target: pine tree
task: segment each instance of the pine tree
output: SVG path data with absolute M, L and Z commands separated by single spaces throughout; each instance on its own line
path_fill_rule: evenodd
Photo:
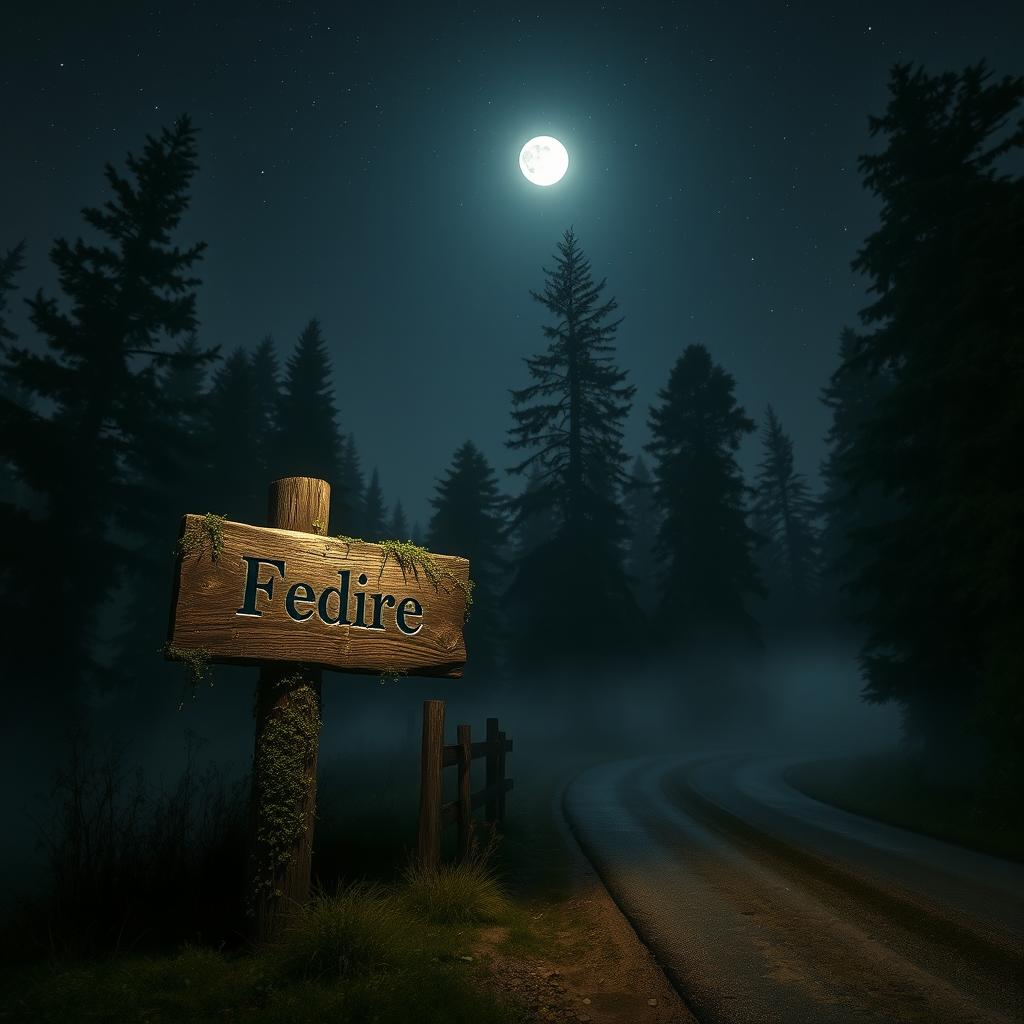
M 881 223 L 861 247 L 853 266 L 871 279 L 874 301 L 860 314 L 866 329 L 846 365 L 889 374 L 890 390 L 858 435 L 845 476 L 852 490 L 877 485 L 898 507 L 884 525 L 857 537 L 857 584 L 864 599 L 868 636 L 862 656 L 870 699 L 897 702 L 908 711 L 907 725 L 946 753 L 957 741 L 989 746 L 1004 772 L 1024 776 L 1024 688 L 1024 632 L 1020 627 L 1024 494 L 1019 485 L 1019 442 L 1024 433 L 1024 361 L 1020 360 L 1024 298 L 1024 177 L 1005 173 L 1018 165 L 1024 144 L 1024 77 L 996 80 L 983 64 L 934 76 L 904 64 L 891 70 L 889 107 L 869 124 L 885 147 L 859 160 L 865 184 L 881 202 Z
M 625 384 L 626 374 L 615 366 L 613 342 L 620 321 L 611 319 L 617 307 L 615 300 L 601 297 L 606 281 L 594 282 L 590 265 L 571 229 L 558 244 L 554 269 L 545 269 L 544 291 L 530 293 L 553 317 L 543 331 L 550 344 L 545 352 L 525 360 L 533 383 L 512 393 L 514 425 L 510 432 L 509 448 L 531 453 L 509 470 L 517 474 L 537 470 L 537 483 L 513 500 L 517 526 L 546 511 L 555 516 L 555 538 L 521 560 L 509 597 L 510 613 L 517 621 L 516 636 L 522 641 L 513 655 L 531 659 L 543 652 L 551 661 L 604 659 L 629 637 L 628 631 L 610 630 L 593 608 L 614 608 L 621 618 L 637 611 L 621 562 L 625 528 L 620 499 L 626 456 L 622 447 L 622 429 L 635 389 Z M 551 616 L 539 597 L 554 579 L 573 580 L 573 590 L 587 599 L 564 602 L 558 616 Z
M 466 628 L 467 647 L 471 654 L 468 671 L 480 676 L 493 672 L 498 666 L 502 636 L 499 604 L 507 567 L 500 554 L 506 531 L 505 502 L 500 494 L 494 471 L 478 448 L 469 440 L 456 451 L 445 476 L 439 481 L 431 501 L 434 511 L 429 527 L 428 545 L 431 550 L 458 555 L 469 559 L 475 585 L 472 614 Z
M 264 489 L 272 480 L 286 472 L 278 463 L 280 453 L 277 417 L 281 404 L 281 374 L 276 346 L 271 336 L 266 334 L 255 350 L 250 361 L 255 391 L 259 401 L 257 413 L 251 427 L 252 443 L 256 446 L 266 479 L 262 482 Z
M 749 599 L 763 592 L 752 556 L 756 537 L 747 522 L 745 503 L 747 489 L 735 457 L 743 436 L 754 430 L 754 424 L 734 399 L 735 379 L 714 363 L 704 345 L 689 345 L 673 367 L 667 387 L 659 392 L 660 405 L 651 408 L 649 422 L 653 440 L 645 448 L 655 457 L 655 497 L 661 517 L 656 549 L 663 562 L 657 617 L 663 634 L 674 646 L 693 648 L 703 643 L 737 642 L 752 648 L 757 642 L 757 627 L 747 608 Z
M 342 450 L 329 354 L 318 321 L 312 318 L 304 329 L 287 364 L 284 383 L 277 411 L 277 457 L 274 476 L 307 476 L 323 479 L 336 485 L 339 481 L 342 458 Z M 351 519 L 350 499 L 342 492 L 332 499 L 332 517 L 343 523 Z
M 377 469 L 374 467 L 369 485 L 366 487 L 362 511 L 363 531 L 362 535 L 365 540 L 374 541 L 385 539 L 386 531 L 386 510 Z
M 556 533 L 557 525 L 553 507 L 534 500 L 535 493 L 543 486 L 541 467 L 536 464 L 526 473 L 525 492 L 522 506 L 531 510 L 528 514 L 524 512 L 515 531 L 517 541 L 517 558 L 522 559 L 542 546 L 552 541 Z
M 147 504 L 128 468 L 139 460 L 155 460 L 156 444 L 166 428 L 158 368 L 167 358 L 166 342 L 196 329 L 194 268 L 205 246 L 180 247 L 171 240 L 188 205 L 188 191 L 196 166 L 195 133 L 187 117 L 155 137 L 148 137 L 140 156 L 127 156 L 127 175 L 108 164 L 105 175 L 112 195 L 102 208 L 86 208 L 82 214 L 100 242 L 57 240 L 49 251 L 66 303 L 38 292 L 29 304 L 31 321 L 49 349 L 46 354 L 8 346 L 3 372 L 9 381 L 26 389 L 49 409 L 46 416 L 30 408 L 5 406 L 1 445 L 21 478 L 46 499 L 45 545 L 20 536 L 19 548 L 32 550 L 33 566 L 24 572 L 23 617 L 6 623 L 30 661 L 24 668 L 34 674 L 41 632 L 50 628 L 39 607 L 75 611 L 61 614 L 61 644 L 47 646 L 52 674 L 58 686 L 79 689 L 89 675 L 100 607 L 113 591 L 131 557 L 131 544 L 118 529 L 132 530 Z M 57 701 L 69 711 L 74 701 Z
M 758 469 L 754 517 L 757 532 L 763 536 L 765 543 L 760 552 L 770 590 L 786 620 L 806 621 L 810 615 L 812 598 L 816 595 L 818 574 L 818 553 L 815 523 L 816 508 L 804 477 L 795 471 L 792 440 L 786 435 L 776 414 L 769 404 L 762 433 L 763 457 Z
M 857 540 L 886 522 L 895 511 L 895 504 L 883 493 L 877 481 L 853 485 L 854 458 L 863 427 L 876 415 L 889 389 L 889 375 L 882 369 L 875 370 L 855 358 L 859 343 L 854 330 L 845 327 L 840 335 L 839 364 L 822 393 L 822 403 L 831 410 L 832 420 L 827 436 L 828 453 L 821 466 L 824 491 L 820 504 L 823 523 L 820 540 L 822 595 L 834 618 L 854 621 L 864 613 L 864 605 L 852 592 L 851 583 L 856 571 Z
M 400 540 L 409 540 L 409 528 L 407 519 L 401 501 L 398 499 L 393 507 L 388 523 L 386 531 L 390 538 Z
M 266 496 L 269 475 L 259 444 L 239 444 L 239 425 L 256 424 L 265 413 L 265 399 L 258 389 L 252 359 L 242 347 L 237 347 L 213 376 L 211 389 L 204 402 L 204 419 L 201 449 L 204 463 L 204 483 L 203 496 L 199 507 L 241 522 L 265 522 Z
M 659 564 L 655 549 L 659 519 L 654 497 L 653 481 L 646 463 L 642 456 L 638 455 L 634 461 L 625 495 L 625 505 L 628 519 L 629 549 L 626 566 L 639 602 L 646 612 L 653 609 L 659 570 Z
M 0 259 L 0 352 L 7 343 L 16 341 L 16 335 L 7 324 L 8 293 L 16 289 L 15 279 L 24 267 L 25 242 L 21 242 Z M 9 531 L 16 529 L 15 522 L 21 517 L 16 514 L 13 503 L 27 500 L 27 493 L 17 479 L 14 464 L 0 453 L 0 527 Z M 16 411 L 31 406 L 31 395 L 28 390 L 5 376 L 0 376 L 0 423 L 5 425 L 21 415 Z
M 8 251 L 0 260 L 0 346 L 8 342 L 16 341 L 16 336 L 7 323 L 7 293 L 15 289 L 15 279 L 24 267 L 25 242 L 23 241 Z
M 339 478 L 341 491 L 345 496 L 349 519 L 342 524 L 342 532 L 351 536 L 366 536 L 363 520 L 366 499 L 365 486 L 361 466 L 361 461 L 356 447 L 354 435 L 349 434 L 343 443 Z

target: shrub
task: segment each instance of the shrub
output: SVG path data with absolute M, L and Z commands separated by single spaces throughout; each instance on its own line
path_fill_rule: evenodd
M 508 914 L 508 903 L 489 864 L 489 849 L 482 854 L 475 853 L 461 863 L 441 864 L 436 870 L 428 870 L 413 861 L 404 873 L 403 903 L 413 912 L 431 922 L 439 924 L 467 924 L 493 922 L 501 919 Z
M 408 958 L 413 932 L 407 915 L 394 896 L 378 885 L 359 883 L 340 889 L 333 897 L 319 892 L 308 905 L 295 909 L 281 938 L 267 953 L 274 974 L 289 980 L 330 980 L 383 971 Z

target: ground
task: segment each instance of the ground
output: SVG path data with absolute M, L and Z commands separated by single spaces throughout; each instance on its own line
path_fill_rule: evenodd
M 682 1024 L 694 1021 L 647 948 L 641 942 L 592 871 L 582 861 L 582 854 L 573 852 L 580 861 L 576 869 L 578 885 L 573 895 L 556 903 L 536 901 L 527 907 L 535 952 L 519 951 L 508 926 L 481 928 L 472 947 L 472 954 L 479 958 L 484 969 L 484 984 L 491 990 L 523 1005 L 537 1021 L 603 1024 Z

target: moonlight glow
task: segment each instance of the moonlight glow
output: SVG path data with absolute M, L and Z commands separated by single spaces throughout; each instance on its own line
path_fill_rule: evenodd
M 523 146 L 519 158 L 520 167 L 525 177 L 534 184 L 541 186 L 549 186 L 559 181 L 566 173 L 569 161 L 567 150 L 556 138 L 545 136 L 532 138 Z

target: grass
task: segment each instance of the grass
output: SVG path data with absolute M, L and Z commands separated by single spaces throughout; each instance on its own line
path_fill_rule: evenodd
M 986 794 L 936 782 L 918 761 L 903 753 L 817 761 L 792 767 L 787 773 L 787 780 L 807 795 L 858 814 L 980 851 L 1024 862 L 1024 823 L 1018 810 L 1002 802 L 993 801 Z
M 466 925 L 498 922 L 508 917 L 510 906 L 496 880 L 486 852 L 468 858 L 463 864 L 441 864 L 436 871 L 428 871 L 414 863 L 406 870 L 403 891 L 403 903 L 421 917 L 435 924 Z
M 526 1019 L 520 1009 L 490 995 L 479 985 L 478 964 L 465 954 L 472 934 L 466 915 L 451 913 L 456 893 L 473 908 L 473 920 L 502 920 L 510 909 L 486 870 L 477 863 L 462 869 L 451 866 L 436 875 L 412 871 L 404 884 L 388 888 L 371 884 L 350 885 L 331 896 L 321 894 L 294 916 L 278 943 L 248 955 L 187 946 L 174 956 L 120 957 L 84 964 L 54 963 L 8 974 L 3 983 L 8 994 L 0 1005 L 0 1019 L 62 1024 L 70 1020 L 110 1024 L 234 1021 L 250 1024 L 377 1021 L 386 1024 L 408 1021 L 414 1007 L 416 1020 L 474 1024 L 511 1024 Z

